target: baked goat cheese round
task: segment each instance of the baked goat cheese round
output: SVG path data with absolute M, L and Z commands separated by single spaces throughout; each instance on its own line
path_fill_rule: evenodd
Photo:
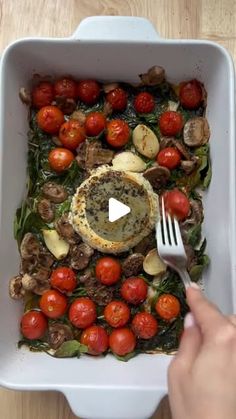
M 83 182 L 77 189 L 72 201 L 70 216 L 70 221 L 74 229 L 81 237 L 84 241 L 92 247 L 102 252 L 115 254 L 127 251 L 137 244 L 152 231 L 157 221 L 159 212 L 158 201 L 158 196 L 154 193 L 151 185 L 141 174 L 115 170 L 108 166 L 102 166 L 92 171 L 90 177 Z M 109 221 L 109 198 L 113 198 L 130 207 L 130 213 L 120 218 L 113 222 Z

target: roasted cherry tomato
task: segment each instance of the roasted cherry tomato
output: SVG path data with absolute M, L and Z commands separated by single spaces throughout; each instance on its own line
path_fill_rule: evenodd
M 54 134 L 58 133 L 59 130 L 64 121 L 64 116 L 62 112 L 58 107 L 54 106 L 43 106 L 38 112 L 36 116 L 36 119 L 39 127 L 44 131 L 50 134 Z
M 50 282 L 52 287 L 55 288 L 64 293 L 71 293 L 76 288 L 77 282 L 76 275 L 74 271 L 71 268 L 67 267 L 59 267 L 54 270 L 53 271 L 51 275 Z
M 87 136 L 97 136 L 105 129 L 106 125 L 106 119 L 104 115 L 100 112 L 92 112 L 88 114 L 85 121 L 85 129 Z
M 111 326 L 115 328 L 119 327 L 123 327 L 129 320 L 130 316 L 130 310 L 128 306 L 128 305 L 121 301 L 112 301 L 105 307 L 104 314 L 105 319 L 107 323 Z
M 155 106 L 155 101 L 153 95 L 147 92 L 141 92 L 135 97 L 134 102 L 134 106 L 137 113 L 148 113 L 152 112 Z
M 120 119 L 116 119 L 109 121 L 107 124 L 107 128 L 106 139 L 107 141 L 111 146 L 115 148 L 119 148 L 123 146 L 128 143 L 130 135 L 130 129 L 127 123 L 124 121 Z
M 188 215 L 190 211 L 190 204 L 189 200 L 185 194 L 179 190 L 178 189 L 175 189 L 164 192 L 163 196 L 165 208 L 167 213 L 181 221 L 185 219 Z
M 180 311 L 180 303 L 179 301 L 174 295 L 170 294 L 162 294 L 158 299 L 155 305 L 155 309 L 158 315 L 165 320 L 169 321 L 175 318 L 179 315 Z
M 84 329 L 92 325 L 95 321 L 97 316 L 96 311 L 96 307 L 94 303 L 91 299 L 83 297 L 82 297 L 75 300 L 74 301 L 71 305 L 69 311 L 69 319 L 74 326 L 78 328 Z
M 106 285 L 110 285 L 114 284 L 119 281 L 119 280 L 121 276 L 121 265 L 119 261 L 117 259 L 110 257 L 106 256 L 108 257 L 103 257 L 98 260 L 96 264 L 96 276 L 102 284 Z
M 141 303 L 146 299 L 147 293 L 148 288 L 146 283 L 143 278 L 139 277 L 132 277 L 127 279 L 122 283 L 120 291 L 122 296 L 125 300 L 131 304 L 137 305 Z
M 45 315 L 50 318 L 55 319 L 56 319 L 64 315 L 67 309 L 67 298 L 59 292 L 56 290 L 47 290 L 41 297 L 39 303 L 40 308 Z
M 145 339 L 149 339 L 153 337 L 157 334 L 158 328 L 158 323 L 154 316 L 151 314 L 147 312 L 140 312 L 135 315 L 132 321 L 132 329 L 135 335 L 139 338 Z
M 67 98 L 74 99 L 77 97 L 77 84 L 73 79 L 65 77 L 56 81 L 54 85 L 55 95 L 58 96 L 63 96 Z
M 78 120 L 72 119 L 68 121 L 63 123 L 60 128 L 59 134 L 59 138 L 63 146 L 67 148 L 67 149 L 74 150 L 84 141 L 86 137 L 85 134 L 85 130 Z
M 111 91 L 107 94 L 106 99 L 111 106 L 114 111 L 123 111 L 126 109 L 127 103 L 127 92 L 123 89 L 118 87 L 118 88 L 115 89 Z
M 187 82 L 181 83 L 180 88 L 179 96 L 180 102 L 183 107 L 187 109 L 195 109 L 199 107 L 203 99 L 202 94 L 202 88 L 200 83 L 196 80 L 192 80 Z
M 49 82 L 40 82 L 32 91 L 32 102 L 33 106 L 40 109 L 41 108 L 50 105 L 53 100 L 54 96 L 54 90 L 53 85 Z
M 22 335 L 28 339 L 41 339 L 44 335 L 46 331 L 47 327 L 47 321 L 43 313 L 39 311 L 32 310 L 27 312 L 22 316 L 21 323 L 21 331 Z
M 60 173 L 69 168 L 71 164 L 74 159 L 74 157 L 73 153 L 69 150 L 62 148 L 56 148 L 50 151 L 48 158 L 49 162 L 49 163 L 51 167 L 55 172 Z
M 156 159 L 159 165 L 162 166 L 163 166 L 171 170 L 174 169 L 179 166 L 179 165 L 181 161 L 181 155 L 179 151 L 174 147 L 166 147 L 159 152 Z
M 109 344 L 111 351 L 119 356 L 123 356 L 133 351 L 136 345 L 136 339 L 134 334 L 130 329 L 126 328 L 120 328 L 113 330 L 110 336 L 109 337 Z
M 174 111 L 167 111 L 163 113 L 162 113 L 159 119 L 159 125 L 161 133 L 165 136 L 174 136 L 178 134 L 182 130 L 183 126 L 183 119 L 182 115 L 178 112 Z
M 109 339 L 108 335 L 106 331 L 103 327 L 95 325 L 87 328 L 82 332 L 81 339 L 81 343 L 87 346 L 88 346 L 88 353 L 92 355 L 99 355 L 106 351 L 108 349 L 109 343 Z
M 96 103 L 99 97 L 100 93 L 100 87 L 98 83 L 94 80 L 83 80 L 78 83 L 77 88 L 77 94 L 80 100 L 87 104 L 91 105 Z

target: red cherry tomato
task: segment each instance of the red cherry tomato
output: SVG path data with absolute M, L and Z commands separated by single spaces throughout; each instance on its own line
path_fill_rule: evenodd
M 46 331 L 47 327 L 47 321 L 43 313 L 39 311 L 32 310 L 27 312 L 22 316 L 21 323 L 21 331 L 22 335 L 28 339 L 41 339 L 44 335 Z
M 36 119 L 39 127 L 44 131 L 50 134 L 54 134 L 58 133 L 59 130 L 64 121 L 64 116 L 62 112 L 58 107 L 54 106 L 43 106 L 38 112 L 36 116 Z
M 48 158 L 49 162 L 49 163 L 51 167 L 55 172 L 60 173 L 69 168 L 71 164 L 74 159 L 74 157 L 73 153 L 69 150 L 62 148 L 56 148 L 50 151 Z
M 167 213 L 181 221 L 185 219 L 188 215 L 190 211 L 190 204 L 189 200 L 185 194 L 177 189 L 175 189 L 168 191 L 164 192 L 163 196 L 165 208 Z
M 192 81 L 185 82 L 180 85 L 180 90 L 179 94 L 180 102 L 183 107 L 187 109 L 195 109 L 199 107 L 203 99 L 202 94 L 202 88 L 200 83 L 196 80 L 190 80 Z
M 165 320 L 169 321 L 175 318 L 179 315 L 180 311 L 180 303 L 178 299 L 174 296 L 170 294 L 162 294 L 158 299 L 155 305 L 155 309 L 158 315 Z
M 53 100 L 54 96 L 54 90 L 53 85 L 49 82 L 41 82 L 33 89 L 32 94 L 32 102 L 33 106 L 39 109 L 48 105 L 50 105 Z
M 141 303 L 146 299 L 147 293 L 148 288 L 146 283 L 143 278 L 139 277 L 132 277 L 127 279 L 122 283 L 120 291 L 122 296 L 125 300 L 131 304 L 137 305 Z
M 59 134 L 59 138 L 63 146 L 67 148 L 67 149 L 74 150 L 84 141 L 86 137 L 85 134 L 85 130 L 78 120 L 72 119 L 68 121 L 63 123 L 60 128 Z
M 52 287 L 58 289 L 60 292 L 65 293 L 71 293 L 76 288 L 77 282 L 76 275 L 74 271 L 71 268 L 67 267 L 59 267 L 54 270 L 53 271 L 51 275 L 50 282 Z
M 119 148 L 123 146 L 128 143 L 130 135 L 130 129 L 128 125 L 125 121 L 119 119 L 115 119 L 110 121 L 107 123 L 107 129 L 106 140 L 111 146 L 115 148 Z
M 136 339 L 134 334 L 130 329 L 126 328 L 120 328 L 113 330 L 110 336 L 109 337 L 109 344 L 111 351 L 119 356 L 123 356 L 133 351 L 136 345 Z
M 83 80 L 78 83 L 77 88 L 77 94 L 80 100 L 87 104 L 91 105 L 96 103 L 99 97 L 100 93 L 100 87 L 98 83 L 94 80 Z
M 106 331 L 103 327 L 95 325 L 88 328 L 87 328 L 82 332 L 81 339 L 81 343 L 87 346 L 88 346 L 88 353 L 92 355 L 99 355 L 106 351 L 108 349 L 109 343 L 109 339 L 108 335 Z
M 159 119 L 159 125 L 161 133 L 166 136 L 174 136 L 178 134 L 182 130 L 183 126 L 183 119 L 182 115 L 178 112 L 172 111 L 167 111 L 163 113 L 162 113 Z
M 83 297 L 76 299 L 71 305 L 69 311 L 69 319 L 74 326 L 78 328 L 84 329 L 92 325 L 95 321 L 97 316 L 96 311 L 96 307 L 94 303 L 91 299 Z
M 119 281 L 119 280 L 121 276 L 121 266 L 120 262 L 116 259 L 111 257 L 103 257 L 97 261 L 96 266 L 96 276 L 102 284 L 106 285 L 110 285 L 114 284 Z
M 64 77 L 66 78 L 62 78 L 56 81 L 54 85 L 55 95 L 58 96 L 63 96 L 67 98 L 75 99 L 77 96 L 77 84 L 73 79 Z
M 149 339 L 153 337 L 157 334 L 158 329 L 158 325 L 157 321 L 153 315 L 147 312 L 140 312 L 135 315 L 132 321 L 132 329 L 135 335 L 139 338 L 145 339 Z
M 158 154 L 156 159 L 159 165 L 162 166 L 163 166 L 171 170 L 174 169 L 179 166 L 179 165 L 181 161 L 181 155 L 179 151 L 174 147 L 168 147 L 163 149 L 162 149 Z
M 119 327 L 123 327 L 129 320 L 130 316 L 130 310 L 128 306 L 128 305 L 121 301 L 112 301 L 105 307 L 104 314 L 105 319 L 107 323 L 111 326 L 115 328 Z
M 85 129 L 87 136 L 97 136 L 105 129 L 106 125 L 106 119 L 104 115 L 100 112 L 91 112 L 91 113 L 87 115 L 85 122 Z
M 115 89 L 111 91 L 107 94 L 106 98 L 108 102 L 113 107 L 111 108 L 115 111 L 123 111 L 126 109 L 127 103 L 127 92 L 123 89 L 118 87 L 118 88 Z
M 47 290 L 41 297 L 39 303 L 40 308 L 45 315 L 50 318 L 55 319 L 56 319 L 64 315 L 67 309 L 67 298 L 56 290 Z
M 155 106 L 155 101 L 153 95 L 147 92 L 141 92 L 135 97 L 134 102 L 134 106 L 137 113 L 148 113 L 152 112 Z

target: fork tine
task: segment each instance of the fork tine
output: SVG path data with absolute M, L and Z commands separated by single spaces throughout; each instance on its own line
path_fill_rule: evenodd
M 182 243 L 182 238 L 179 225 L 178 220 L 177 222 L 176 218 L 174 218 L 174 223 L 175 233 L 177 244 L 178 245 L 182 244 L 183 242 Z
M 164 203 L 164 199 L 162 198 L 161 202 L 162 210 L 162 221 L 163 233 L 164 243 L 167 244 L 168 242 L 168 236 L 167 225 L 165 211 Z
M 167 217 L 168 223 L 169 236 L 170 240 L 170 245 L 172 245 L 172 246 L 176 244 L 174 236 L 173 227 L 172 220 L 169 214 L 168 215 Z

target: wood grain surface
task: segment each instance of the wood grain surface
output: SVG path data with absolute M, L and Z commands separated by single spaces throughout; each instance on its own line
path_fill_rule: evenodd
M 173 38 L 193 38 L 210 39 L 218 42 L 228 49 L 236 60 L 236 0 L 230 0 L 91 0 L 0 0 L 0 53 L 11 42 L 20 37 L 39 36 L 65 37 L 71 34 L 83 18 L 93 15 L 129 15 L 146 17 L 153 23 L 162 37 Z M 3 389 L 0 392 L 0 419 L 75 419 L 64 397 L 57 392 L 16 392 Z M 161 403 L 153 419 L 171 419 L 167 397 Z

